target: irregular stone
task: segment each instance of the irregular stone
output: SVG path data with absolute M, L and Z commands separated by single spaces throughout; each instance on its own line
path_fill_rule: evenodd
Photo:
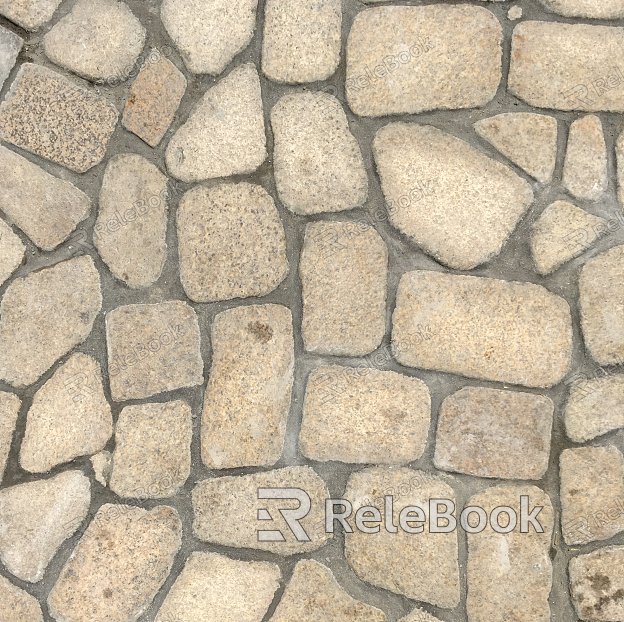
M 302 335 L 305 349 L 319 354 L 360 356 L 373 351 L 379 346 L 385 333 L 386 295 L 388 268 L 388 251 L 385 243 L 374 229 L 370 228 L 357 235 L 347 229 L 346 224 L 333 221 L 321 221 L 307 224 L 299 269 L 303 292 Z
M 102 451 L 90 457 L 96 481 L 106 487 L 110 478 L 112 467 L 112 454 L 108 451 Z
M 561 15 L 569 17 L 580 17 L 602 19 L 616 19 L 624 17 L 624 0 L 540 0 L 541 3 L 549 9 Z
M 34 583 L 41 580 L 46 569 L 62 542 L 72 535 L 87 514 L 91 498 L 89 479 L 79 471 L 66 471 L 50 479 L 21 484 L 0 490 L 0 523 L 2 527 L 0 534 L 0 558 L 2 562 L 11 573 L 22 580 Z
M 408 615 L 400 619 L 399 622 L 441 622 L 440 620 L 422 609 L 416 608 Z
M 116 108 L 104 99 L 74 84 L 60 74 L 38 65 L 23 63 L 5 99 L 0 106 L 0 138 L 30 152 L 53 161 L 80 173 L 87 171 L 103 159 L 107 145 L 117 123 L 118 114 Z
M 0 13 L 16 24 L 27 30 L 34 31 L 49 21 L 60 4 L 63 0 L 0 0 Z
M 195 536 L 201 540 L 230 547 L 259 549 L 282 555 L 308 552 L 320 548 L 332 535 L 317 527 L 324 524 L 324 510 L 325 500 L 330 498 L 328 489 L 322 479 L 309 466 L 294 466 L 249 475 L 218 477 L 200 481 L 193 490 L 192 499 L 194 516 L 193 529 Z M 299 500 L 271 499 L 258 499 L 258 488 L 301 488 L 311 497 L 311 510 L 299 523 L 309 537 L 310 541 L 298 541 L 280 514 L 279 509 L 299 507 Z M 258 531 L 276 531 L 280 530 L 284 541 L 260 541 Z M 267 510 L 272 520 L 257 518 L 261 509 Z
M 20 399 L 14 394 L 0 391 L 0 483 L 3 477 L 7 460 L 9 454 L 18 414 L 21 404 Z
M 0 219 L 0 287 L 21 264 L 24 258 L 25 252 L 25 247 L 20 239 L 4 221 Z
M 420 459 L 425 449 L 430 425 L 431 401 L 428 388 L 421 380 L 391 371 L 368 369 L 364 375 L 356 374 L 356 367 L 324 366 L 313 370 L 308 379 L 305 395 L 299 444 L 303 455 L 310 459 L 324 462 L 334 460 L 350 463 L 398 464 L 411 462 Z
M 136 507 L 105 504 L 99 510 L 63 568 L 57 581 L 49 595 L 47 601 L 51 616 L 59 622 L 81 622 L 87 619 L 91 622 L 124 622 L 137 619 L 146 610 L 171 571 L 174 559 L 181 546 L 182 525 L 176 510 L 167 506 L 158 506 L 149 511 Z
M 203 384 L 203 363 L 200 352 L 200 337 L 198 321 L 193 309 L 182 301 L 169 301 L 158 304 L 130 305 L 119 307 L 106 314 L 106 328 L 109 376 L 112 399 L 116 401 L 145 398 L 155 394 L 180 388 Z
M 261 622 L 269 607 L 278 588 L 281 575 L 279 566 L 268 562 L 240 561 L 231 559 L 220 554 L 207 552 L 193 552 L 188 558 L 182 571 L 171 588 L 155 618 L 155 622 L 165 622 L 184 619 L 197 620 L 235 620 L 239 622 Z
M 281 98 L 271 111 L 271 123 L 274 135 L 274 165 L 276 186 L 281 200 L 287 208 L 295 213 L 305 215 L 346 210 L 363 205 L 368 197 L 368 182 L 363 160 L 357 140 L 350 132 L 346 116 L 339 101 L 330 94 L 305 92 L 286 95 Z
M 0 27 L 0 90 L 9 75 L 15 63 L 24 43 L 23 39 L 11 31 L 1 26 Z M 3 6 L 3 2 L 0 0 L 0 12 L 2 12 Z
M 166 152 L 167 167 L 172 176 L 186 182 L 192 182 L 213 178 L 252 173 L 262 164 L 267 157 L 263 110 L 259 77 L 255 67 L 251 62 L 238 67 L 205 93 L 192 111 L 188 119 L 177 131 L 168 144 Z
M 522 7 L 518 6 L 514 6 L 509 9 L 507 17 L 511 20 L 514 21 L 522 18 L 523 12 L 523 11 Z
M 284 229 L 272 197 L 260 186 L 243 182 L 236 184 L 224 184 L 207 188 L 199 185 L 187 192 L 181 199 L 177 214 L 178 252 L 180 264 L 180 277 L 186 294 L 197 303 L 265 295 L 276 289 L 286 276 L 289 270 Z
M 168 207 L 167 178 L 154 165 L 138 154 L 117 154 L 109 160 L 103 177 L 99 200 L 98 218 L 94 227 L 94 243 L 104 261 L 116 277 L 135 289 L 148 287 L 156 282 L 160 276 L 165 262 L 167 249 L 166 236 Z
M 160 15 L 167 32 L 177 47 L 189 71 L 193 73 L 217 75 L 223 72 L 232 59 L 249 45 L 255 29 L 257 0 L 211 0 L 207 1 L 187 0 L 163 0 Z
M 618 188 L 618 197 L 620 205 L 624 208 L 624 130 L 619 136 L 616 143 L 617 174 Z
M 557 149 L 557 120 L 553 117 L 531 113 L 505 113 L 481 120 L 474 125 L 477 134 L 489 142 L 506 157 L 521 168 L 527 173 L 542 183 L 550 182 L 556 165 Z
M 352 111 L 361 116 L 377 116 L 406 113 L 412 114 L 435 109 L 459 109 L 483 106 L 494 98 L 501 78 L 502 40 L 501 25 L 493 13 L 481 7 L 467 5 L 457 6 L 389 6 L 367 9 L 356 16 L 347 40 L 346 61 L 346 96 Z
M 101 309 L 102 301 L 99 275 L 90 256 L 86 255 L 65 261 L 13 281 L 6 290 L 0 306 L 0 378 L 19 389 L 33 383 L 60 358 L 85 339 L 90 334 L 95 318 Z
M 452 488 L 440 479 L 432 478 L 415 488 L 409 485 L 421 472 L 405 468 L 390 469 L 374 467 L 352 474 L 348 480 L 344 498 L 352 502 L 354 514 L 360 507 L 376 505 L 379 512 L 383 510 L 384 500 L 377 498 L 386 494 L 394 495 L 393 524 L 399 525 L 399 513 L 406 506 L 419 506 L 426 516 L 423 532 L 415 536 L 399 528 L 398 533 L 390 533 L 383 527 L 375 534 L 365 533 L 357 529 L 345 534 L 345 555 L 349 564 L 362 580 L 414 600 L 423 601 L 445 608 L 454 608 L 460 601 L 457 532 L 443 533 L 429 533 L 429 499 L 446 499 L 454 501 L 455 494 Z M 412 522 L 411 527 L 417 526 Z
M 322 620 L 330 620 L 338 622 L 386 622 L 386 616 L 381 610 L 354 599 L 339 585 L 330 569 L 316 561 L 307 558 L 298 562 L 294 569 L 293 574 L 275 611 L 270 622 L 314 622 Z
M 271 465 L 278 461 L 282 453 L 291 398 L 294 368 L 294 348 L 292 316 L 289 308 L 272 304 L 239 307 L 218 313 L 212 324 L 212 365 L 204 398 L 202 421 L 202 460 L 210 468 L 227 468 Z
M 336 70 L 339 62 L 341 42 L 340 40 L 342 16 L 341 4 L 339 0 L 314 0 L 310 2 L 299 0 L 269 0 L 266 4 L 262 53 L 262 69 L 269 79 L 279 82 L 292 83 L 302 83 L 320 81 L 329 78 Z
M 373 151 L 388 209 L 390 222 L 434 258 L 454 269 L 469 270 L 491 259 L 499 253 L 503 245 L 533 201 L 531 186 L 508 167 L 486 156 L 463 141 L 431 126 L 400 123 L 393 123 L 377 131 L 373 144 Z
M 43 622 L 43 616 L 40 605 L 36 599 L 25 591 L 15 586 L 6 579 L 0 576 L 0 609 L 3 613 L 3 622 Z
M 571 360 L 572 324 L 568 302 L 539 285 L 429 271 L 413 271 L 403 275 L 399 284 L 396 307 L 393 316 L 392 348 L 398 362 L 407 366 L 447 372 L 477 378 L 525 385 L 531 387 L 548 387 L 559 383 L 567 373 Z M 419 325 L 429 327 L 431 338 L 426 341 L 417 341 L 412 338 Z

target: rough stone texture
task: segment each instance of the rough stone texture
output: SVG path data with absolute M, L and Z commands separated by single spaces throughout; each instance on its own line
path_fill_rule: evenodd
M 102 451 L 90 457 L 96 481 L 105 487 L 108 485 L 112 468 L 112 454 L 108 451 Z
M 303 306 L 302 333 L 305 350 L 319 354 L 359 356 L 371 352 L 380 345 L 385 331 L 387 277 L 388 273 L 388 251 L 385 243 L 372 227 L 355 235 L 348 228 L 349 223 L 330 221 L 308 223 L 305 232 L 305 237 L 299 269 L 303 292 Z
M 43 473 L 64 462 L 69 461 L 76 457 L 95 453 L 103 448 L 112 434 L 113 424 L 112 412 L 104 394 L 100 366 L 94 359 L 83 353 L 73 354 L 36 393 L 27 416 L 26 429 L 20 450 L 20 466 L 27 471 Z
M 4 221 L 0 219 L 0 287 L 4 283 L 23 261 L 25 253 L 25 247 L 20 239 Z
M 208 302 L 253 296 L 264 296 L 278 287 L 289 271 L 284 228 L 272 197 L 260 186 L 244 182 L 236 184 L 224 184 L 208 188 L 198 186 L 187 192 L 181 200 L 177 213 L 178 252 L 180 264 L 180 277 L 186 294 L 195 302 Z
M 174 558 L 181 546 L 182 527 L 177 511 L 169 506 L 158 506 L 149 511 L 136 507 L 106 504 L 100 508 L 63 569 L 47 600 L 50 613 L 58 622 L 83 622 L 86 618 L 91 622 L 123 622 L 137 619 L 147 608 L 171 571 Z
M 118 154 L 109 160 L 103 178 L 99 199 L 98 217 L 94 229 L 94 242 L 102 258 L 115 276 L 123 281 L 130 287 L 135 289 L 148 287 L 157 281 L 161 274 L 166 257 L 167 245 L 165 240 L 167 227 L 167 178 L 151 163 L 138 154 Z
M 73 6 L 71 12 L 60 20 L 43 38 L 44 50 L 50 60 L 90 80 L 98 80 L 119 83 L 127 78 L 127 69 L 136 63 L 145 43 L 146 31 L 125 3 L 117 0 L 78 0 Z
M 360 507 L 374 505 L 383 512 L 384 501 L 383 497 L 390 488 L 394 491 L 393 525 L 399 525 L 399 515 L 402 508 L 415 505 L 422 509 L 427 519 L 422 534 L 410 534 L 399 528 L 398 533 L 390 533 L 382 526 L 377 534 L 366 534 L 354 528 L 353 533 L 345 533 L 345 555 L 348 562 L 359 577 L 364 581 L 402 595 L 414 600 L 423 601 L 445 608 L 454 608 L 460 602 L 457 532 L 445 533 L 429 533 L 429 499 L 456 499 L 452 488 L 440 479 L 432 478 L 416 487 L 412 484 L 421 472 L 405 468 L 370 468 L 350 475 L 344 497 L 352 502 L 354 515 Z M 411 522 L 412 527 L 422 525 Z
M 0 609 L 3 613 L 2 622 L 43 622 L 43 617 L 40 605 L 36 599 L 25 591 L 15 586 L 3 577 L 0 577 Z
M 200 352 L 200 337 L 198 321 L 193 309 L 182 301 L 169 301 L 158 304 L 121 306 L 106 314 L 106 332 L 108 356 L 108 367 L 112 399 L 116 401 L 145 398 L 155 394 L 180 388 L 203 384 L 203 363 Z
M 554 524 L 554 512 L 549 496 L 534 485 L 492 487 L 472 497 L 466 505 L 482 507 L 489 517 L 495 508 L 505 506 L 513 508 L 518 518 L 516 527 L 508 534 L 495 533 L 490 524 L 480 533 L 467 534 L 468 546 L 468 582 L 467 609 L 469 622 L 549 622 L 551 618 L 549 600 L 552 583 L 551 542 Z M 520 533 L 520 495 L 528 496 L 529 512 L 536 506 L 543 506 L 536 518 L 544 532 L 537 533 L 534 525 L 528 524 L 529 533 Z M 498 525 L 507 526 L 508 515 L 504 513 L 498 517 Z M 475 513 L 469 517 L 475 527 L 478 519 Z
M 471 108 L 484 105 L 495 96 L 501 77 L 501 51 L 502 31 L 500 23 L 490 11 L 476 6 L 448 6 L 434 5 L 423 7 L 391 6 L 367 9 L 356 16 L 349 34 L 346 51 L 346 96 L 352 111 L 361 116 L 376 116 L 405 113 L 419 113 L 427 110 Z
M 238 67 L 205 93 L 194 108 L 185 124 L 179 128 L 168 144 L 166 152 L 167 167 L 172 176 L 186 182 L 193 182 L 206 179 L 251 173 L 262 164 L 267 157 L 263 110 L 259 77 L 256 68 L 251 62 Z
M 386 622 L 386 616 L 381 610 L 354 599 L 339 585 L 330 569 L 314 560 L 302 560 L 297 563 L 292 576 L 272 617 L 270 622 L 315 622 L 323 620 L 338 622 Z
M 516 20 L 521 19 L 522 15 L 523 15 L 523 11 L 522 7 L 518 6 L 514 6 L 509 9 L 509 10 L 507 15 L 508 19 L 515 21 Z
M 340 0 L 268 0 L 266 4 L 262 53 L 262 70 L 271 80 L 288 83 L 298 83 L 313 82 L 327 79 L 334 73 L 339 63 L 341 40 L 342 9 Z
M 624 131 L 620 133 L 616 143 L 617 177 L 618 191 L 618 197 L 620 205 L 624 208 Z
M 239 307 L 222 312 L 215 317 L 212 326 L 212 365 L 205 394 L 202 415 L 202 460 L 210 468 L 227 468 L 271 465 L 278 461 L 282 453 L 291 398 L 294 368 L 294 342 L 291 310 L 286 307 L 272 304 Z
M 23 28 L 32 31 L 36 30 L 51 19 L 58 6 L 61 4 L 62 0 L 0 0 L 0 13 Z
M 220 74 L 237 54 L 245 49 L 250 42 L 255 28 L 257 0 L 163 0 L 160 13 L 161 19 L 169 35 L 178 49 L 189 71 L 198 74 L 207 73 L 213 75 Z
M 391 223 L 433 257 L 452 268 L 468 270 L 495 257 L 533 200 L 531 186 L 508 167 L 486 156 L 458 138 L 430 126 L 400 123 L 392 123 L 377 131 L 373 144 L 373 151 Z
M 550 182 L 556 165 L 557 149 L 557 119 L 553 117 L 531 113 L 504 113 L 480 121 L 475 124 L 475 129 L 478 135 L 485 139 L 510 160 L 540 182 L 545 183 Z
M 226 546 L 258 549 L 284 555 L 307 552 L 317 549 L 333 536 L 324 531 L 324 501 L 330 498 L 328 489 L 322 479 L 309 466 L 295 466 L 249 475 L 218 477 L 199 481 L 192 493 L 194 519 L 193 526 L 194 535 L 201 540 Z M 299 507 L 299 501 L 279 499 L 258 499 L 258 488 L 299 488 L 307 492 L 311 499 L 311 509 L 307 516 L 299 521 L 311 540 L 302 542 L 297 541 L 278 510 Z M 258 541 L 257 530 L 280 530 L 286 540 L 279 542 Z M 267 509 L 273 520 L 257 520 L 258 509 Z
M 550 398 L 532 394 L 473 387 L 466 387 L 446 398 L 442 403 L 439 414 L 434 461 L 436 468 L 484 477 L 508 479 L 541 479 L 548 468 L 554 405 Z
M 117 123 L 118 113 L 115 107 L 104 99 L 78 86 L 60 74 L 38 65 L 24 63 L 0 108 L 0 138 L 21 148 L 63 165 L 79 173 L 83 173 L 101 161 L 105 154 L 107 145 Z
M 400 619 L 399 622 L 441 622 L 440 620 L 422 609 L 416 608 L 408 615 Z
M 204 552 L 192 552 L 186 562 L 184 568 L 171 588 L 156 617 L 154 622 L 168 622 L 172 620 L 203 620 L 207 621 L 230 620 L 240 622 L 261 622 L 273 599 L 274 594 L 278 588 L 281 575 L 279 567 L 274 563 L 237 561 L 216 553 Z
M 0 523 L 2 527 L 0 534 L 0 558 L 2 562 L 11 573 L 24 581 L 37 582 L 42 579 L 47 566 L 64 540 L 73 534 L 87 514 L 90 502 L 90 481 L 79 471 L 66 471 L 50 479 L 21 484 L 3 489 L 0 493 Z
M 274 135 L 274 158 L 275 180 L 280 199 L 286 207 L 297 214 L 308 215 L 323 212 L 335 212 L 349 209 L 365 204 L 368 192 L 368 180 L 358 142 L 350 132 L 346 116 L 339 101 L 330 94 L 318 92 L 289 94 L 281 98 L 271 111 L 271 123 Z
M 80 222 L 90 215 L 91 203 L 88 197 L 70 182 L 53 176 L 38 166 L 7 148 L 0 146 L 0 207 L 9 219 L 25 232 L 33 242 L 43 250 L 51 251 L 68 238 Z
M 308 379 L 304 401 L 303 414 L 299 444 L 303 455 L 313 460 L 323 461 L 336 460 L 349 463 L 398 464 L 411 462 L 419 459 L 424 452 L 429 431 L 431 414 L 431 401 L 428 388 L 421 380 L 390 371 L 367 369 L 365 374 L 361 375 L 353 367 L 325 366 L 314 369 Z
M 1 483 L 10 449 L 18 413 L 21 405 L 21 401 L 16 395 L 6 392 L 0 392 L 0 481 Z
M 13 281 L 6 290 L 0 306 L 0 378 L 20 389 L 33 383 L 60 358 L 88 336 L 102 304 L 99 275 L 90 256 L 81 256 L 57 264 Z
M 111 489 L 120 497 L 151 498 L 164 498 L 173 496 L 178 492 L 190 474 L 191 458 L 192 416 L 190 407 L 185 401 L 178 400 L 170 402 L 126 406 L 120 413 L 115 430 L 115 450 L 112 457 L 112 471 L 109 484 Z
M 21 50 L 24 42 L 23 39 L 11 31 L 1 26 L 0 27 L 0 89 L 1 89 L 15 64 L 17 57 Z M 2 2 L 0 2 L 0 12 L 3 10 Z
M 624 0 L 540 0 L 541 3 L 549 9 L 561 15 L 569 17 L 580 17 L 602 19 L 616 19 L 624 17 Z
M 570 310 L 567 302 L 539 285 L 441 273 L 432 271 L 413 271 L 403 275 L 399 284 L 396 307 L 393 316 L 392 348 L 398 362 L 407 366 L 443 371 L 478 378 L 536 387 L 548 387 L 559 383 L 567 373 L 571 361 L 572 333 Z M 429 327 L 431 339 L 419 342 L 412 338 L 419 325 Z

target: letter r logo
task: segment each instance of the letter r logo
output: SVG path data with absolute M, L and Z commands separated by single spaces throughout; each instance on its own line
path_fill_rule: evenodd
M 299 542 L 306 542 L 310 541 L 309 536 L 300 524 L 299 521 L 307 516 L 310 511 L 311 505 L 311 500 L 308 494 L 304 490 L 297 488 L 258 488 L 258 499 L 291 499 L 299 501 L 299 507 L 295 509 L 279 509 L 280 513 L 286 522 L 291 531 Z M 257 530 L 258 538 L 258 542 L 282 542 L 287 541 L 280 530 Z M 260 508 L 257 516 L 258 520 L 274 520 L 266 508 Z

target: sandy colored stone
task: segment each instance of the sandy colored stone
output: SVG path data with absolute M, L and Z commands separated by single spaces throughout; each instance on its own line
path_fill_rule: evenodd
M 316 354 L 360 356 L 373 351 L 380 345 L 385 332 L 386 298 L 388 267 L 388 252 L 385 242 L 372 227 L 356 235 L 347 231 L 343 223 L 332 221 L 320 221 L 307 224 L 299 268 L 303 292 L 303 306 L 302 335 L 305 349 Z
M 273 199 L 264 188 L 258 185 L 242 182 L 235 184 L 223 184 L 209 188 L 198 186 L 185 193 L 177 211 L 178 252 L 180 264 L 180 277 L 186 294 L 195 302 L 206 302 L 266 295 L 278 287 L 289 271 L 284 228 Z
M 281 457 L 285 436 L 293 383 L 294 363 L 294 346 L 291 310 L 281 305 L 270 304 L 238 307 L 219 313 L 212 322 L 212 365 L 204 398 L 202 418 L 202 461 L 210 468 L 226 468 L 273 465 Z
M 51 19 L 58 6 L 61 4 L 62 0 L 0 0 L 0 13 L 13 22 L 25 29 L 31 31 L 36 30 Z
M 580 17 L 602 19 L 616 19 L 624 17 L 624 0 L 539 0 L 544 6 L 554 12 L 567 17 Z
M 5 577 L 0 577 L 0 611 L 2 611 L 2 622 L 43 622 L 43 617 L 40 605 L 36 599 L 25 591 L 12 584 Z
M 8 77 L 15 63 L 24 43 L 23 39 L 8 29 L 0 26 L 0 90 Z M 0 2 L 0 12 L 2 12 L 3 4 L 4 3 Z
M 396 307 L 393 316 L 392 348 L 398 362 L 408 366 L 447 372 L 471 377 L 536 387 L 549 387 L 559 383 L 565 376 L 571 363 L 572 323 L 568 302 L 539 285 L 429 271 L 413 271 L 403 275 L 398 287 Z M 431 338 L 422 342 L 412 339 L 419 326 L 429 326 Z
M 404 617 L 399 620 L 399 622 L 441 622 L 440 620 L 422 609 L 416 607 L 411 613 Z
M 620 133 L 616 143 L 617 177 L 618 195 L 619 202 L 621 207 L 624 208 L 624 131 Z
M 463 141 L 434 127 L 414 124 L 392 123 L 378 130 L 373 143 L 373 151 L 391 223 L 426 252 L 451 268 L 468 270 L 491 259 L 499 253 L 503 245 L 533 201 L 531 186 L 508 167 L 486 156 Z
M 296 214 L 307 215 L 323 212 L 336 212 L 364 205 L 368 194 L 368 181 L 361 152 L 357 140 L 350 132 L 347 118 L 339 101 L 330 94 L 318 91 L 289 94 L 281 98 L 271 111 L 271 123 L 274 135 L 274 158 L 275 180 L 280 199 L 284 205 Z
M 0 218 L 0 287 L 21 264 L 24 258 L 25 252 L 25 247 L 21 240 L 4 221 Z
M 17 485 L 0 490 L 0 523 L 2 527 L 0 534 L 0 558 L 7 569 L 18 578 L 33 583 L 41 580 L 46 569 L 62 542 L 71 536 L 87 514 L 91 498 L 89 480 L 79 471 L 66 471 L 52 478 Z
M 112 468 L 112 454 L 108 451 L 102 451 L 90 457 L 96 481 L 105 487 L 108 485 Z
M 369 369 L 361 376 L 354 367 L 325 366 L 314 369 L 308 378 L 305 395 L 299 444 L 303 455 L 310 459 L 324 462 L 334 460 L 350 463 L 399 464 L 418 460 L 424 452 L 429 431 L 431 415 L 431 401 L 428 388 L 421 380 L 394 372 Z
M 3 476 L 12 441 L 18 414 L 21 404 L 20 399 L 14 394 L 0 391 L 0 483 Z
M 482 7 L 433 5 L 429 6 L 388 6 L 366 9 L 356 16 L 347 40 L 346 57 L 346 96 L 352 111 L 361 116 L 379 116 L 404 113 L 412 114 L 435 109 L 459 109 L 483 106 L 494 98 L 501 78 L 502 40 L 501 25 L 493 13 Z
M 509 19 L 513 21 L 520 19 L 521 19 L 522 15 L 523 15 L 523 11 L 522 7 L 518 6 L 514 6 L 509 9 L 507 16 L 508 18 Z
M 99 510 L 63 568 L 47 599 L 50 614 L 58 622 L 84 622 L 85 618 L 92 622 L 129 622 L 137 619 L 149 606 L 171 571 L 174 559 L 181 546 L 182 525 L 176 509 L 166 506 L 158 506 L 149 511 L 136 507 L 105 504 Z

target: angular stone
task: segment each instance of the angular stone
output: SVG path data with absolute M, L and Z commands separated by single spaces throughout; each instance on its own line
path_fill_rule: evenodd
M 176 509 L 166 506 L 158 506 L 149 511 L 136 507 L 105 504 L 99 510 L 62 570 L 46 601 L 52 617 L 59 622 L 82 622 L 87 619 L 91 622 L 123 622 L 135 620 L 148 608 L 152 600 L 170 573 L 174 559 L 181 546 L 182 526 Z
M 380 344 L 385 332 L 386 298 L 388 267 L 388 253 L 386 244 L 372 227 L 356 235 L 348 230 L 347 223 L 332 221 L 321 221 L 307 224 L 299 269 L 303 292 L 303 306 L 302 335 L 305 349 L 318 354 L 359 356 L 374 351 Z
M 134 305 L 123 306 L 106 313 L 106 330 L 110 384 L 112 399 L 116 401 L 145 398 L 155 394 L 180 388 L 203 384 L 203 363 L 200 352 L 200 337 L 198 321 L 193 309 L 182 301 L 169 301 L 158 304 Z
M 616 144 L 617 175 L 618 191 L 618 197 L 620 205 L 624 208 L 624 131 L 619 134 Z
M 210 468 L 227 468 L 271 465 L 278 461 L 282 453 L 291 398 L 294 368 L 294 349 L 292 315 L 288 307 L 272 304 L 239 307 L 218 313 L 212 324 L 212 365 L 204 398 L 202 421 L 202 460 Z
M 423 533 L 410 534 L 401 529 L 396 533 L 390 533 L 382 526 L 377 534 L 364 533 L 358 529 L 345 534 L 345 555 L 348 562 L 362 580 L 414 600 L 423 601 L 445 608 L 452 608 L 460 603 L 460 595 L 457 532 L 445 533 L 429 533 L 429 499 L 456 499 L 452 488 L 441 479 L 432 478 L 416 487 L 411 483 L 421 475 L 419 471 L 403 468 L 392 469 L 374 467 L 352 474 L 348 480 L 344 498 L 352 502 L 354 516 L 360 507 L 374 505 L 380 511 L 384 510 L 383 494 L 392 494 L 394 502 L 393 513 L 393 525 L 399 525 L 399 513 L 406 506 L 418 506 L 424 512 L 426 519 Z M 411 527 L 421 527 L 412 521 Z M 385 493 L 391 489 L 394 493 Z
M 400 619 L 399 622 L 441 622 L 440 620 L 422 609 L 416 608 L 408 615 Z
M 104 99 L 74 84 L 60 74 L 38 65 L 24 62 L 5 99 L 0 106 L 0 137 L 9 143 L 65 166 L 79 173 L 85 172 L 102 160 L 106 152 L 107 145 L 117 123 L 118 114 L 116 108 Z
M 74 533 L 87 514 L 91 498 L 89 480 L 79 471 L 66 471 L 50 479 L 21 484 L 3 489 L 0 493 L 0 523 L 2 527 L 0 534 L 0 558 L 2 562 L 11 573 L 22 580 L 34 583 L 41 580 L 47 567 L 61 544 Z
M 252 173 L 262 164 L 267 157 L 263 110 L 259 77 L 255 67 L 251 62 L 239 66 L 214 86 L 210 88 L 195 106 L 186 122 L 177 131 L 168 144 L 166 152 L 167 167 L 171 175 L 185 182 L 192 182 L 213 178 Z
M 145 288 L 155 283 L 160 276 L 165 262 L 167 249 L 166 236 L 168 207 L 167 178 L 151 163 L 138 154 L 117 154 L 109 160 L 103 177 L 99 200 L 98 218 L 94 228 L 94 242 L 102 258 L 116 277 L 134 289 Z
M 568 302 L 539 285 L 429 271 L 413 271 L 403 275 L 399 284 L 396 307 L 393 316 L 392 348 L 398 362 L 407 366 L 436 370 L 477 378 L 525 385 L 531 387 L 550 387 L 560 382 L 567 373 L 571 361 L 572 323 Z M 425 341 L 413 339 L 419 326 L 429 326 L 431 338 Z
M 24 258 L 25 252 L 25 247 L 20 239 L 4 221 L 0 219 L 0 287 L 21 264 Z
M 0 0 L 0 13 L 16 24 L 27 30 L 33 31 L 49 21 L 60 4 L 63 0 Z
M 486 156 L 463 141 L 431 126 L 400 123 L 393 123 L 377 131 L 373 144 L 373 151 L 388 209 L 390 222 L 434 258 L 454 269 L 469 270 L 491 259 L 499 253 L 503 245 L 533 201 L 531 186 L 508 167 Z
M 3 622 L 43 622 L 43 616 L 40 605 L 36 599 L 25 591 L 15 586 L 6 579 L 0 576 L 0 609 L 3 613 Z
M 457 6 L 432 5 L 423 7 L 407 6 L 389 6 L 367 9 L 356 16 L 348 37 L 346 55 L 346 96 L 352 111 L 361 116 L 377 116 L 406 113 L 412 114 L 435 109 L 459 109 L 483 106 L 494 98 L 501 78 L 501 53 L 502 32 L 501 25 L 493 13 L 481 7 L 467 5 Z
M 624 0 L 540 0 L 541 3 L 551 10 L 561 15 L 569 17 L 580 17 L 602 19 L 613 19 L 624 18 Z
M 9 75 L 15 63 L 24 43 L 23 39 L 11 31 L 1 26 L 0 27 L 0 90 Z M 2 12 L 3 2 L 0 0 L 0 12 Z
M 112 454 L 108 451 L 102 451 L 90 457 L 96 481 L 106 487 L 110 478 L 112 467 Z
M 505 113 L 481 120 L 475 124 L 476 133 L 489 142 L 506 157 L 540 182 L 545 183 L 550 182 L 556 165 L 557 149 L 557 120 L 553 117 L 531 113 Z
M 289 271 L 284 228 L 272 197 L 260 186 L 244 182 L 236 184 L 223 184 L 209 188 L 198 186 L 187 192 L 181 200 L 177 213 L 178 250 L 181 282 L 187 295 L 196 302 L 206 302 L 266 295 L 278 287 Z
M 6 290 L 0 306 L 0 378 L 19 389 L 33 383 L 60 358 L 85 339 L 90 333 L 95 319 L 101 308 L 102 300 L 99 275 L 90 256 L 81 256 L 57 264 L 13 281 Z
M 336 212 L 364 205 L 369 190 L 367 176 L 358 142 L 350 132 L 346 116 L 339 101 L 330 94 L 305 92 L 286 95 L 280 99 L 271 111 L 271 123 L 274 135 L 274 160 L 275 180 L 280 199 L 286 207 L 297 214 L 308 215 L 323 212 Z
M 330 498 L 328 489 L 322 479 L 309 466 L 294 466 L 249 475 L 218 477 L 200 481 L 193 490 L 192 495 L 194 517 L 193 528 L 195 536 L 201 540 L 230 547 L 259 549 L 282 555 L 289 555 L 317 550 L 333 536 L 318 526 L 324 526 L 324 510 L 325 500 Z M 258 488 L 301 488 L 311 497 L 311 510 L 299 523 L 309 536 L 310 541 L 297 541 L 281 515 L 278 508 L 299 508 L 299 500 L 258 499 Z M 281 531 L 284 541 L 258 541 L 258 530 Z M 268 510 L 272 520 L 257 519 L 260 508 Z
M 167 622 L 171 620 L 230 620 L 238 622 L 261 622 L 272 601 L 279 584 L 281 573 L 278 565 L 267 562 L 252 562 L 234 560 L 216 553 L 204 552 L 193 552 L 188 558 L 182 571 L 171 588 L 155 618 L 155 622 Z
M 21 401 L 16 395 L 6 392 L 0 392 L 0 483 L 4 474 L 5 468 L 11 445 Z
M 428 388 L 421 380 L 390 371 L 367 369 L 364 375 L 357 374 L 355 367 L 323 366 L 313 370 L 308 379 L 305 395 L 299 445 L 303 454 L 310 459 L 324 462 L 334 460 L 350 463 L 398 464 L 411 462 L 420 459 L 425 449 L 430 425 L 431 411 L 431 401 Z

